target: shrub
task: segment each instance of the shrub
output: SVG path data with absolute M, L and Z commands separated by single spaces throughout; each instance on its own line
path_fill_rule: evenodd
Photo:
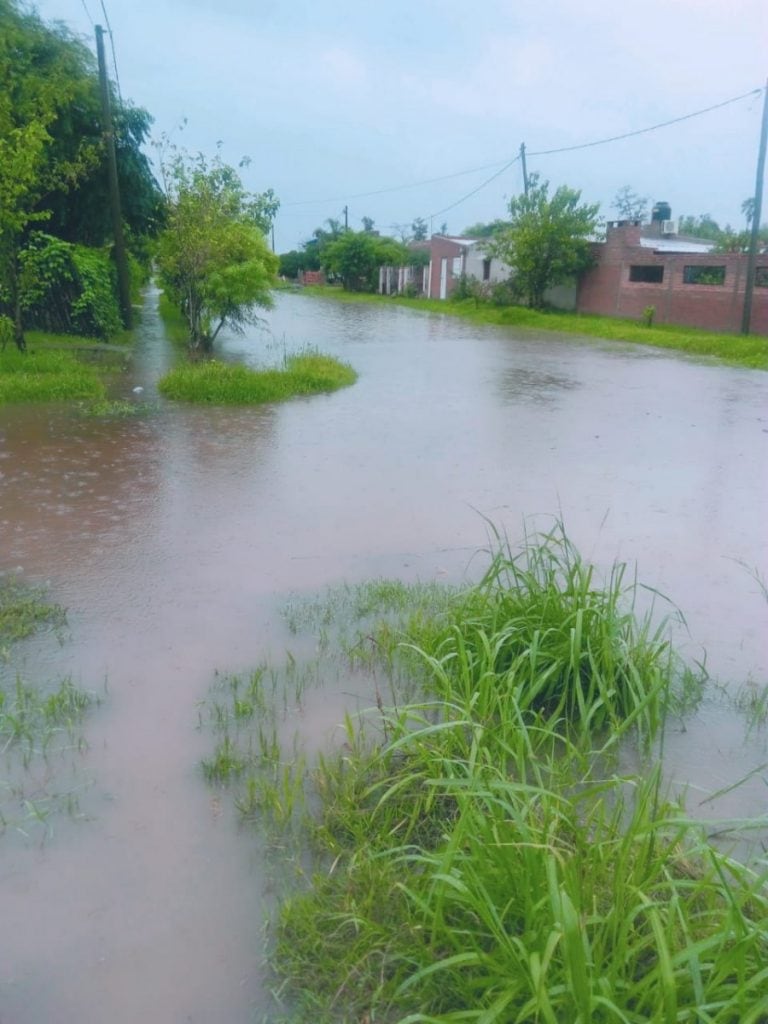
M 295 396 L 330 392 L 353 383 L 357 377 L 355 371 L 347 364 L 321 353 L 306 352 L 287 357 L 284 368 L 251 369 L 241 365 L 226 364 L 215 360 L 180 365 L 165 375 L 158 384 L 160 392 L 169 398 L 192 402 L 216 404 L 255 404 L 283 400 Z
M 114 270 L 107 251 L 72 244 L 41 232 L 35 232 L 25 250 L 20 254 L 22 303 L 26 323 L 30 327 L 61 333 L 107 338 L 118 332 L 122 325 L 117 301 Z

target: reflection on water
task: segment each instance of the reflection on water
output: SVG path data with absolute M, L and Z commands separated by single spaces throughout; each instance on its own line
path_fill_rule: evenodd
M 633 347 L 502 331 L 394 307 L 339 304 L 287 294 L 279 296 L 267 330 L 224 340 L 228 356 L 259 362 L 310 343 L 350 361 L 361 374 L 356 386 L 335 394 L 254 409 L 200 409 L 168 405 L 155 392 L 156 378 L 177 356 L 165 340 L 149 296 L 135 359 L 117 391 L 127 397 L 140 384 L 151 411 L 138 419 L 93 421 L 65 409 L 0 409 L 0 570 L 19 567 L 31 579 L 51 579 L 54 597 L 68 607 L 73 641 L 52 652 L 29 650 L 27 669 L 64 674 L 98 690 L 107 679 L 108 698 L 90 726 L 88 822 L 60 821 L 44 848 L 1 849 L 0 1020 L 31 1022 L 242 1021 L 264 1004 L 260 975 L 262 866 L 201 782 L 195 767 L 209 740 L 197 731 L 196 703 L 205 696 L 216 669 L 238 670 L 284 653 L 291 641 L 276 610 L 285 596 L 376 576 L 457 580 L 478 570 L 471 553 L 487 542 L 484 515 L 513 538 L 558 514 L 585 556 L 606 567 L 616 558 L 638 563 L 641 577 L 676 601 L 688 619 L 679 641 L 693 657 L 707 650 L 709 671 L 731 684 L 766 679 L 766 604 L 742 562 L 768 575 L 764 518 L 768 495 L 767 375 L 701 364 Z M 712 793 L 760 763 L 759 740 L 715 742 L 713 736 L 741 736 L 741 722 L 722 707 L 670 732 L 666 755 L 679 781 Z M 712 813 L 761 811 L 764 789 L 758 776 Z M 331 700 L 305 707 L 305 726 L 328 730 Z M 337 697 L 352 687 L 340 679 Z

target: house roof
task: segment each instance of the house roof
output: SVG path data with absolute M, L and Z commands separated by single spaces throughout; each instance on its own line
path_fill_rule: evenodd
M 656 250 L 660 252 L 697 253 L 709 253 L 714 247 L 714 242 L 707 242 L 699 240 L 688 240 L 676 237 L 667 238 L 661 237 L 640 237 L 640 247 Z

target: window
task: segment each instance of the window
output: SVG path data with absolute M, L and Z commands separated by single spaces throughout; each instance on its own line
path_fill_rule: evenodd
M 463 269 L 463 260 L 462 256 L 458 256 L 453 258 L 452 263 L 452 272 L 453 276 L 457 277 L 462 275 Z
M 491 272 L 491 259 L 484 259 L 482 265 L 482 280 L 486 282 L 490 280 Z
M 631 265 L 629 273 L 629 281 L 637 283 L 662 283 L 664 276 L 664 267 L 659 265 Z
M 758 266 L 755 270 L 755 278 L 754 283 L 755 287 L 759 287 L 768 288 L 768 265 L 764 266 Z
M 714 266 L 688 265 L 684 267 L 683 278 L 683 284 L 700 285 L 723 285 L 725 281 L 725 273 L 726 269 L 724 265 Z

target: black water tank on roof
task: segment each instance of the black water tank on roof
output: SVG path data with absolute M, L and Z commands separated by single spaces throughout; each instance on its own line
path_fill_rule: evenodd
M 668 202 L 660 201 L 654 204 L 651 218 L 652 222 L 659 222 L 671 219 L 671 208 Z

